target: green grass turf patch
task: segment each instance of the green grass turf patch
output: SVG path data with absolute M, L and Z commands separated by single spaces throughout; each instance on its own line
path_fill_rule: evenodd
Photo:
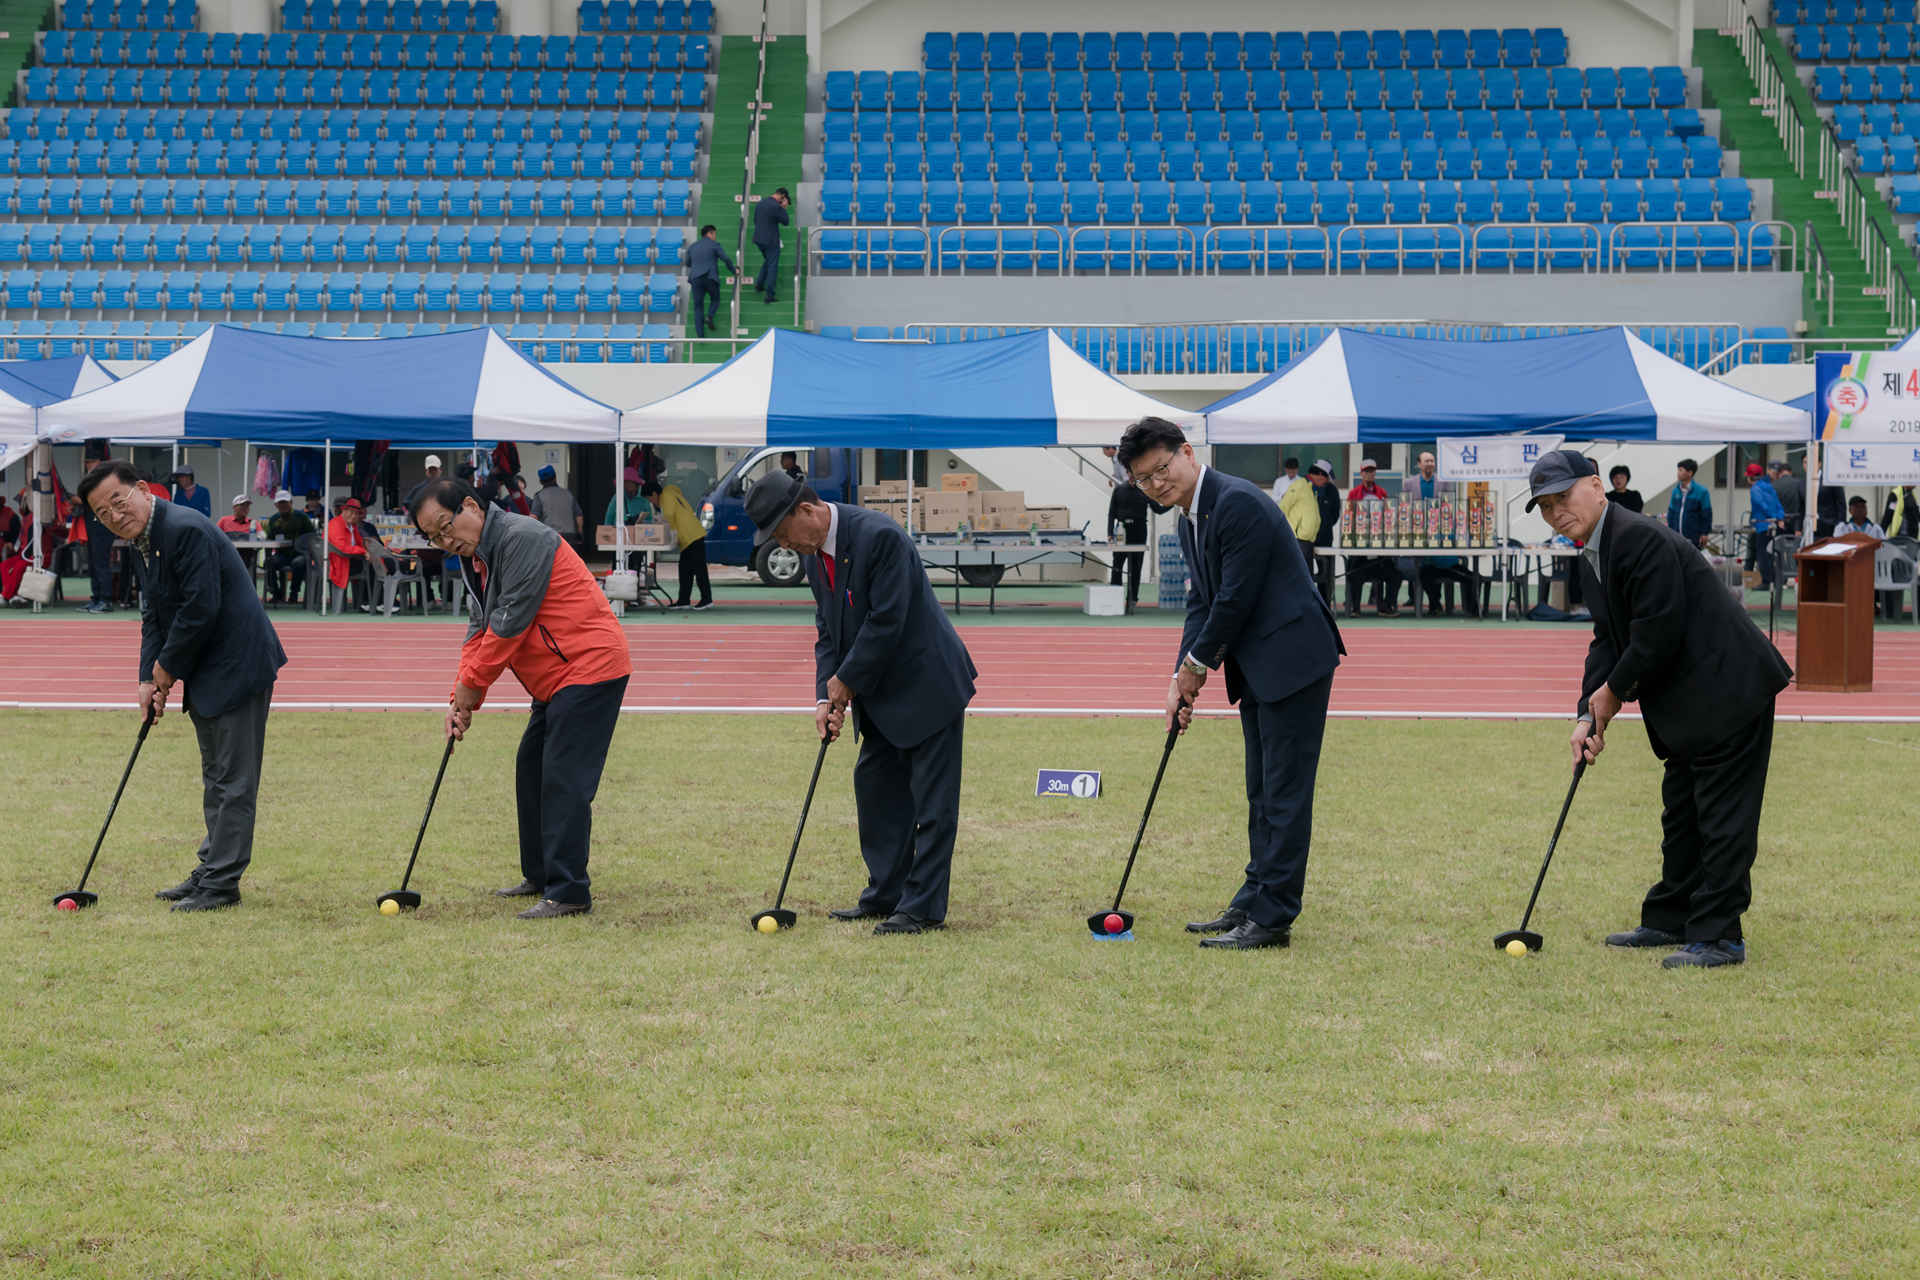
M 1547 950 L 1518 962 L 1492 950 L 1491 935 L 1516 924 L 1567 780 L 1563 725 L 1334 722 L 1328 731 L 1306 905 L 1291 951 L 1201 953 L 1179 925 L 1222 907 L 1246 858 L 1238 725 L 1204 721 L 1176 751 L 1129 895 L 1138 941 L 1093 942 L 1083 917 L 1110 900 L 1163 738 L 1150 721 L 973 720 L 950 927 L 938 935 L 886 939 L 824 917 L 860 889 L 849 741 L 831 750 L 789 898 L 802 924 L 771 939 L 748 931 L 748 915 L 771 902 L 813 753 L 806 722 L 774 717 L 624 717 L 600 796 L 591 917 L 527 924 L 489 890 L 518 879 L 511 766 L 521 718 L 485 714 L 451 765 L 415 879 L 423 910 L 387 920 L 373 898 L 397 884 L 439 753 L 436 715 L 284 714 L 272 720 L 258 844 L 241 909 L 185 918 L 149 897 L 190 869 L 199 831 L 197 760 L 185 718 L 168 717 L 148 741 L 94 878 L 101 905 L 71 918 L 48 903 L 77 876 L 135 734 L 132 713 L 7 713 L 0 745 L 8 817 L 0 927 L 0 1274 L 43 1276 L 983 1276 L 1028 1277 L 1875 1276 L 1905 1273 L 1920 1253 L 1916 1213 L 1915 934 L 1906 779 L 1911 727 L 1780 726 L 1743 970 L 1667 974 L 1652 956 L 1604 951 L 1656 872 L 1658 771 L 1637 725 L 1623 724 L 1582 787 L 1536 917 Z M 1091 803 L 1032 798 L 1039 765 L 1106 769 L 1107 796 Z

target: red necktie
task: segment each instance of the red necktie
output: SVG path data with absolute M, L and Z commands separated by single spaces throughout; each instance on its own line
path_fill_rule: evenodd
M 833 558 L 823 554 L 819 558 L 823 567 L 830 592 L 835 589 L 835 568 Z

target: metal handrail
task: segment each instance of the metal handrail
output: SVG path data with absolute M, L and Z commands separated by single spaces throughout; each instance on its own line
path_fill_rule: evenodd
M 1814 275 L 1815 303 L 1825 300 L 1827 305 L 1827 324 L 1830 328 L 1834 322 L 1834 305 L 1835 287 L 1834 274 L 1825 250 L 1810 219 L 1804 224 L 1809 258 L 1807 267 Z
M 1014 226 L 982 226 L 950 225 L 935 229 L 932 239 L 931 257 L 926 274 L 939 275 L 946 273 L 947 238 L 953 231 L 962 233 L 961 247 L 954 257 L 978 257 L 983 251 L 965 245 L 966 236 L 993 233 L 995 237 L 993 255 L 995 276 L 1003 274 L 1005 257 L 1008 253 L 1036 258 L 1051 253 L 1060 264 L 1065 262 L 1064 253 L 1072 241 L 1062 238 L 1060 227 L 1032 225 Z M 1004 235 L 1009 232 L 1034 233 L 1034 243 L 1029 247 L 1005 248 Z M 1052 248 L 1043 247 L 1039 233 L 1052 235 Z M 965 273 L 969 268 L 963 262 L 954 269 Z
M 764 89 L 766 76 L 769 17 L 768 12 L 769 0 L 762 0 L 759 29 L 756 39 L 758 46 L 758 69 L 753 101 L 750 108 L 749 130 L 740 204 L 740 220 L 737 237 L 735 262 L 739 265 L 734 273 L 729 332 L 736 335 L 740 327 L 740 311 L 746 279 L 744 269 L 753 209 L 752 192 L 756 175 L 761 123 L 764 118 Z

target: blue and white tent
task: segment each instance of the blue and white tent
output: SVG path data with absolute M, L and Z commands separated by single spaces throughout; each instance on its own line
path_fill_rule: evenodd
M 548 442 L 615 442 L 619 413 L 554 377 L 490 329 L 386 339 L 344 340 L 292 337 L 218 324 L 168 357 L 113 384 L 41 409 L 38 433 L 62 443 L 93 437 L 160 443 L 189 439 L 269 440 L 284 444 L 385 439 L 398 446 L 443 445 L 509 439 Z
M 50 404 L 112 384 L 117 379 L 90 355 L 82 354 L 46 360 L 0 362 L 0 390 L 17 399 L 36 406 Z
M 1341 328 L 1286 368 L 1206 408 L 1210 443 L 1384 443 L 1452 437 L 1549 434 L 1573 439 L 1699 443 L 1805 441 L 1811 437 L 1811 415 L 1711 379 L 1656 351 L 1624 328 L 1513 341 L 1476 343 L 1380 336 Z
M 1134 390 L 1087 362 L 1050 330 L 951 344 L 857 342 L 774 329 L 711 374 L 672 396 L 622 414 L 621 435 L 631 442 L 728 446 L 778 445 L 905 449 L 1116 444 L 1125 427 L 1146 415 L 1166 418 L 1186 428 L 1196 444 L 1204 441 L 1202 415 L 1172 407 Z

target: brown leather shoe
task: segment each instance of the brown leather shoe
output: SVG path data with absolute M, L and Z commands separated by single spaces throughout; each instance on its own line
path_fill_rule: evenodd
M 543 899 L 534 906 L 518 913 L 516 919 L 548 919 L 588 913 L 592 910 L 590 904 L 572 903 L 564 903 L 549 899 Z
M 532 885 L 530 881 L 525 880 L 511 887 L 495 890 L 493 895 L 505 898 L 509 898 L 529 896 L 538 896 L 541 888 Z

